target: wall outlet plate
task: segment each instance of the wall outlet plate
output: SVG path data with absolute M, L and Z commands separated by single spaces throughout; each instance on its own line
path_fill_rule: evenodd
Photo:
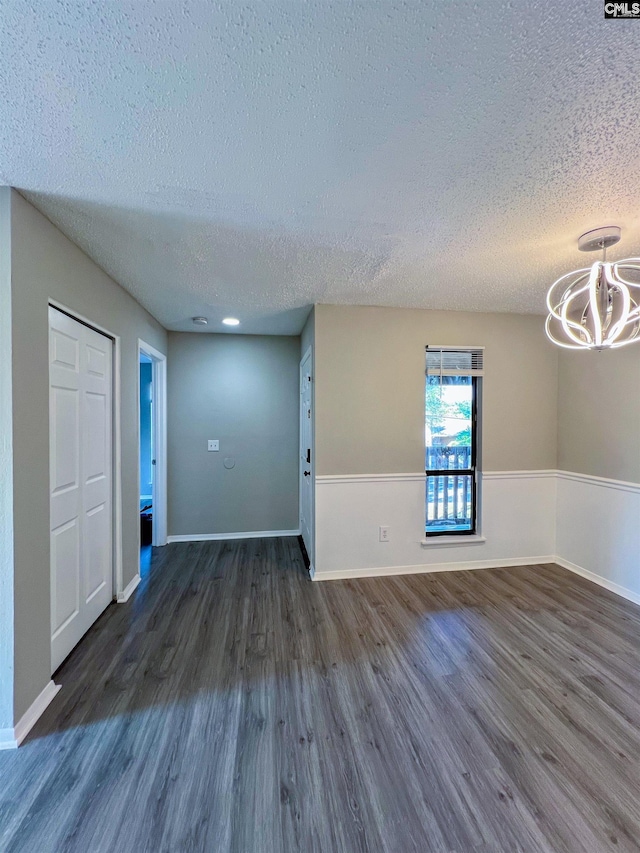
M 219 440 L 208 440 L 208 451 L 219 451 Z
M 389 526 L 379 526 L 379 542 L 389 542 Z

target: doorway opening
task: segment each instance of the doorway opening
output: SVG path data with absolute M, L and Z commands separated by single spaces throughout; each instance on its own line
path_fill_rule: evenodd
M 139 474 L 140 490 L 139 499 L 140 521 L 140 573 L 143 577 L 150 569 L 152 543 L 153 513 L 153 486 L 155 461 L 152 425 L 153 399 L 153 363 L 150 357 L 141 351 L 139 357 L 139 429 L 140 441 Z
M 138 475 L 140 566 L 140 574 L 143 578 L 150 571 L 153 547 L 166 544 L 166 357 L 145 342 L 138 341 L 138 463 Z

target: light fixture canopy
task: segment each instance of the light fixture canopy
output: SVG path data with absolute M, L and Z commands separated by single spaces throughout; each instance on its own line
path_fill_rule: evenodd
M 227 317 L 222 320 L 222 324 L 229 326 L 238 326 L 241 322 L 236 318 L 231 317 Z
M 603 259 L 590 267 L 577 270 L 562 276 L 552 285 L 547 294 L 547 305 L 549 312 L 545 325 L 546 334 L 552 342 L 564 348 L 578 350 L 598 350 L 618 348 L 640 340 L 640 258 L 631 258 L 612 263 L 606 261 L 606 249 L 620 240 L 620 227 L 608 226 L 587 232 L 578 239 L 578 248 L 582 251 L 603 250 Z

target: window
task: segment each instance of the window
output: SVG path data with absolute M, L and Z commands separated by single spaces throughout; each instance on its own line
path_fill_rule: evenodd
M 483 350 L 479 348 L 469 349 L 434 347 L 426 347 L 425 426 L 426 518 L 426 536 L 476 534 L 477 518 L 478 415 L 483 367 Z

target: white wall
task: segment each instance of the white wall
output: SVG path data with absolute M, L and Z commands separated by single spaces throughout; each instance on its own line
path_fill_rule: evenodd
M 470 541 L 461 536 L 455 544 L 421 546 L 425 507 L 424 475 L 319 477 L 316 482 L 317 526 L 315 580 L 439 571 L 555 562 L 640 605 L 640 484 L 562 471 L 486 472 L 482 479 L 482 539 Z M 390 542 L 379 543 L 378 525 L 390 526 Z
M 444 544 L 435 538 L 424 546 L 425 492 L 425 473 L 342 477 L 336 476 L 318 477 L 316 481 L 316 558 L 314 579 L 319 580 L 341 577 L 398 574 L 448 569 L 513 565 L 551 561 L 555 553 L 556 491 L 556 475 L 554 471 L 489 472 L 482 477 L 481 538 L 458 536 L 453 544 Z M 380 543 L 379 525 L 389 526 L 390 541 Z
M 559 563 L 640 604 L 640 484 L 562 472 L 558 479 L 557 515 L 558 521 L 556 551 Z

